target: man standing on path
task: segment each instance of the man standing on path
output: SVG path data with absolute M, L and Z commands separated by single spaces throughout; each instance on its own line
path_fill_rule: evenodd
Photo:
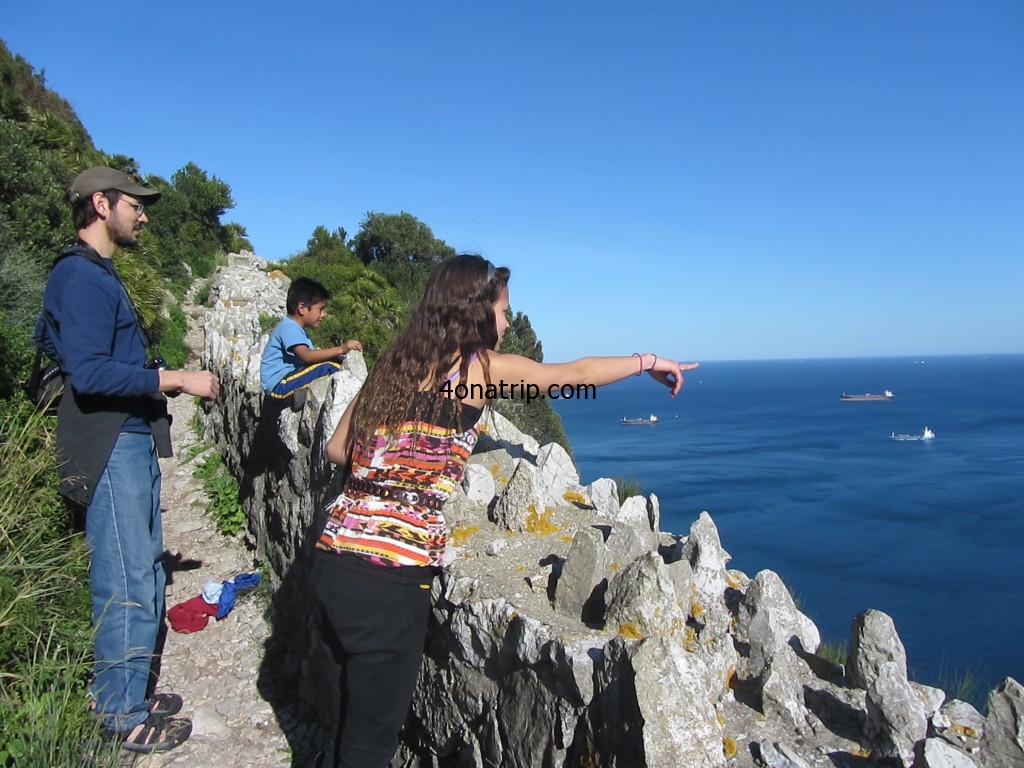
M 147 363 L 148 339 L 111 259 L 118 247 L 133 247 L 147 218 L 145 209 L 159 199 L 160 193 L 134 182 L 128 175 L 111 168 L 97 167 L 77 175 L 68 192 L 79 243 L 66 249 L 54 263 L 44 294 L 41 334 L 45 351 L 60 364 L 66 387 L 58 409 L 57 446 L 62 494 L 86 507 L 86 540 L 91 556 L 90 574 L 95 636 L 95 673 L 91 688 L 94 710 L 103 720 L 102 738 L 136 752 L 168 750 L 184 742 L 192 732 L 190 720 L 170 717 L 181 709 L 181 697 L 169 693 L 150 695 L 158 632 L 163 619 L 165 582 L 160 504 L 161 477 L 157 457 L 171 454 L 165 394 L 172 391 L 213 399 L 219 391 L 219 378 L 207 371 L 174 371 Z

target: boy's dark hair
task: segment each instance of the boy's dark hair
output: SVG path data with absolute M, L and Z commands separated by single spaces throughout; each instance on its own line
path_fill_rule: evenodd
M 327 288 L 318 282 L 306 277 L 299 277 L 292 281 L 287 294 L 286 303 L 286 310 L 289 315 L 296 314 L 300 303 L 310 306 L 320 301 L 327 301 L 330 297 L 330 293 Z

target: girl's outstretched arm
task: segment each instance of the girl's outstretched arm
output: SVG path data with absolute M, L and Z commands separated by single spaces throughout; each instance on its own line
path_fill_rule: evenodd
M 517 383 L 523 381 L 528 384 L 533 384 L 544 390 L 551 386 L 590 384 L 597 386 L 608 384 L 645 372 L 670 389 L 673 397 L 678 393 L 683 383 L 683 371 L 695 369 L 699 363 L 682 363 L 650 353 L 616 357 L 584 357 L 572 362 L 552 364 L 539 363 L 528 358 L 516 355 L 490 352 L 490 375 L 493 382 Z

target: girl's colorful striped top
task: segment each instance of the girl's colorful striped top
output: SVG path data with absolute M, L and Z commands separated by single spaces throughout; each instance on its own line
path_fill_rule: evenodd
M 424 412 L 424 407 L 413 407 L 410 419 L 402 423 L 391 439 L 379 428 L 366 445 L 358 444 L 353 447 L 351 474 L 342 493 L 328 506 L 326 524 L 316 548 L 339 553 L 350 553 L 384 566 L 440 566 L 447 541 L 445 522 L 440 508 L 462 480 L 468 459 L 477 441 L 480 409 L 463 405 L 461 425 L 456 425 L 451 401 L 445 399 L 440 408 L 440 414 L 432 420 L 415 417 L 417 411 Z M 391 499 L 352 488 L 352 478 L 397 491 L 408 491 L 432 502 L 429 506 Z M 415 406 L 421 406 L 442 395 L 420 392 Z

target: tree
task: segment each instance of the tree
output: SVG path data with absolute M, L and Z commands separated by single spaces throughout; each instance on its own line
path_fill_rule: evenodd
M 160 177 L 151 175 L 146 179 L 146 184 L 161 191 L 161 197 L 148 228 L 156 235 L 162 269 L 179 281 L 180 263 L 188 264 L 195 276 L 208 277 L 217 265 L 217 258 L 228 251 L 233 243 L 237 242 L 236 232 L 221 224 L 220 217 L 234 205 L 229 186 L 214 176 L 210 176 L 193 163 L 188 163 L 173 175 L 169 183 Z
M 332 232 L 320 224 L 315 229 L 308 241 L 303 257 L 314 262 L 326 264 L 332 263 L 355 262 L 355 257 L 347 242 L 347 233 L 343 228 L 339 228 Z
M 510 324 L 503 338 L 501 351 L 527 357 L 538 362 L 543 362 L 542 344 L 534 331 L 527 315 L 518 311 L 510 320 Z
M 455 255 L 455 251 L 443 241 L 435 238 L 430 228 L 409 213 L 389 214 L 368 212 L 361 223 L 359 232 L 353 240 L 353 249 L 366 266 L 378 262 L 390 263 L 399 262 L 423 263 L 433 265 Z
M 387 214 L 370 212 L 366 214 L 359 231 L 352 241 L 352 247 L 357 257 L 384 277 L 397 289 L 399 297 L 411 306 L 418 301 L 430 272 L 434 266 L 455 255 L 455 250 L 442 240 L 435 238 L 430 228 L 409 213 Z
M 234 222 L 228 222 L 224 227 L 226 243 L 226 250 L 230 253 L 239 253 L 243 250 L 253 251 L 254 249 L 248 237 L 245 227 L 238 223 Z
M 334 345 L 350 338 L 358 338 L 362 343 L 367 361 L 372 363 L 393 339 L 402 318 L 407 312 L 407 304 L 401 300 L 393 286 L 381 275 L 356 258 L 346 241 L 347 235 L 342 227 L 332 231 L 323 226 L 317 226 L 308 241 L 306 249 L 282 264 L 282 269 L 293 279 L 304 275 L 323 284 L 332 293 L 327 305 L 327 315 L 318 327 L 311 331 L 311 338 L 319 347 Z
M 536 400 L 528 403 L 524 397 L 494 401 L 494 406 L 496 410 L 515 424 L 520 429 L 538 439 L 541 443 L 552 441 L 559 443 L 572 456 L 571 448 L 559 415 L 548 400 Z M 526 314 L 518 311 L 510 320 L 510 324 L 502 340 L 501 352 L 520 355 L 543 363 L 543 354 L 542 345 Z

